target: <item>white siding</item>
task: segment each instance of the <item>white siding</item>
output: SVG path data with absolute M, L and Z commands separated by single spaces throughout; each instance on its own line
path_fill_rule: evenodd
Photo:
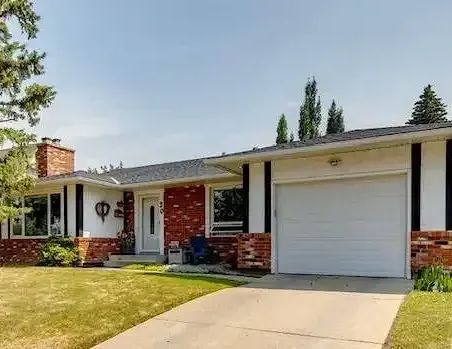
M 67 185 L 67 211 L 68 209 L 67 215 L 68 225 L 67 223 L 68 229 L 68 235 L 74 237 L 76 236 L 76 207 L 75 203 L 76 203 L 75 199 L 76 197 L 75 192 L 76 192 L 75 188 L 75 184 L 71 184 Z
M 249 198 L 249 231 L 255 233 L 264 232 L 265 228 L 265 199 L 264 176 L 264 163 L 256 163 L 254 164 L 250 164 L 249 170 L 250 170 Z
M 361 174 L 369 174 L 381 172 L 401 171 L 406 170 L 410 167 L 410 146 L 404 145 L 395 147 L 358 151 L 320 156 L 303 158 L 279 160 L 274 161 L 273 176 L 273 181 L 284 181 L 314 179 Z M 336 159 L 341 160 L 337 166 L 331 166 L 329 162 L 332 159 Z
M 445 209 L 446 163 L 446 142 L 442 141 L 436 142 L 427 142 L 422 144 L 421 173 L 421 230 L 445 230 Z
M 117 232 L 123 229 L 123 218 L 114 217 L 114 211 L 117 207 L 117 202 L 123 200 L 123 192 L 115 190 L 105 189 L 87 185 L 84 185 L 84 194 L 83 192 L 84 206 L 83 210 L 84 220 L 83 225 L 84 231 L 83 235 L 86 237 L 116 237 Z M 98 216 L 95 210 L 95 205 L 102 201 L 107 202 L 110 206 L 109 214 L 105 217 L 105 221 L 103 222 L 100 216 Z

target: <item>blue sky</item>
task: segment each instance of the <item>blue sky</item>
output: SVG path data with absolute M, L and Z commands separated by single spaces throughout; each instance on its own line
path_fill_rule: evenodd
M 302 100 L 302 90 L 309 76 L 316 76 L 323 107 L 324 125 L 328 108 L 333 97 L 344 109 L 346 129 L 373 127 L 403 124 L 410 115 L 412 105 L 426 84 L 431 83 L 446 103 L 452 106 L 452 47 L 450 43 L 452 3 L 447 1 L 290 1 L 286 0 L 204 1 L 91 0 L 63 1 L 39 0 L 36 7 L 42 18 L 40 35 L 33 45 L 47 51 L 45 82 L 56 86 L 58 97 L 52 107 L 42 113 L 42 120 L 36 131 L 39 135 L 63 138 L 63 143 L 76 148 L 77 169 L 123 160 L 126 166 L 131 166 L 213 155 L 272 144 L 275 137 L 275 127 L 279 115 L 284 112 L 296 134 L 299 106 Z

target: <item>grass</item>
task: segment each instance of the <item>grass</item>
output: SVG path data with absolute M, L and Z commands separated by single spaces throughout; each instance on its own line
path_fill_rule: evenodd
M 414 291 L 407 296 L 407 298 L 400 309 L 395 321 L 389 337 L 388 348 L 396 349 L 437 348 L 452 348 L 452 293 L 439 293 Z
M 23 348 L 89 348 L 131 327 L 187 301 L 218 290 L 239 285 L 233 281 L 206 277 L 182 276 L 121 271 L 110 271 L 67 268 L 9 267 L 0 269 L 0 349 Z

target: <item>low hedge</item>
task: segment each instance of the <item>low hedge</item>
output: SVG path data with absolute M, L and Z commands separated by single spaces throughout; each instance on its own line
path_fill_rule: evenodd
M 64 237 L 59 237 L 53 236 L 48 238 L 46 242 L 42 247 L 40 253 L 40 258 L 39 265 L 48 266 L 76 266 L 80 260 L 79 251 L 72 240 L 68 238 Z

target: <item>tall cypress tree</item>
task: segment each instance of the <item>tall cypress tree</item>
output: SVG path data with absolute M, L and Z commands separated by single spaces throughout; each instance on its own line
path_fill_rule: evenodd
M 304 101 L 300 108 L 299 128 L 298 130 L 299 140 L 302 141 L 314 138 L 319 136 L 320 134 L 319 128 L 321 120 L 321 104 L 320 99 L 317 95 L 318 91 L 316 81 L 314 76 L 311 81 L 309 78 L 305 87 L 305 92 Z
M 419 100 L 414 104 L 413 111 L 411 117 L 411 119 L 407 121 L 407 124 L 427 124 L 432 123 L 443 122 L 447 121 L 446 114 L 447 116 L 446 104 L 442 103 L 442 99 L 438 97 L 430 84 L 424 88 L 423 93 L 419 96 Z
M 336 106 L 336 103 L 334 99 L 333 100 L 328 113 L 327 129 L 326 132 L 327 134 L 331 134 L 344 132 L 345 127 L 344 126 L 343 109 Z
M 29 174 L 32 162 L 29 144 L 35 140 L 35 136 L 20 128 L 13 127 L 14 123 L 20 121 L 25 121 L 32 127 L 39 122 L 39 115 L 40 110 L 49 106 L 55 97 L 55 92 L 53 88 L 36 82 L 36 77 L 44 74 L 43 60 L 46 55 L 35 50 L 27 50 L 26 43 L 35 38 L 38 31 L 39 16 L 35 13 L 32 0 L 0 0 L 0 148 L 6 144 L 13 146 L 5 155 L 0 158 L 0 221 L 17 216 L 23 211 L 15 205 L 17 199 L 33 186 L 33 179 Z M 9 27 L 11 23 L 14 28 L 13 33 L 23 33 L 23 42 L 15 41 Z M 15 27 L 17 23 L 19 30 Z
M 279 119 L 277 127 L 277 131 L 276 144 L 279 144 L 288 143 L 288 127 L 286 118 L 284 114 L 281 114 L 280 118 Z

